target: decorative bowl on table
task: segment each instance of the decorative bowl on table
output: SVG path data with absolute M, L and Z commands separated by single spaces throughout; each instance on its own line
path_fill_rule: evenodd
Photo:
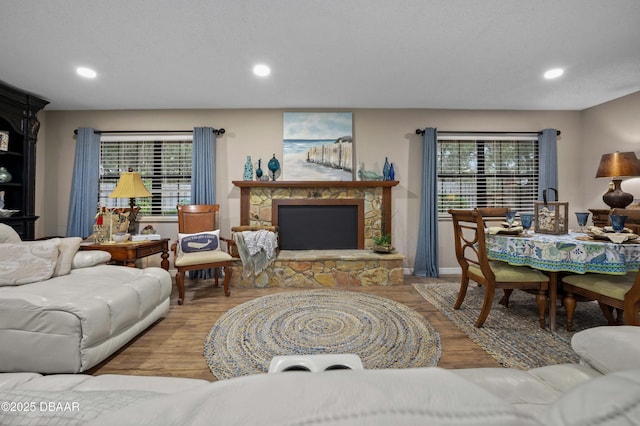
M 115 233 L 117 234 L 113 234 L 112 237 L 113 241 L 117 243 L 122 243 L 128 241 L 130 237 L 130 234 L 128 233 Z
M 0 218 L 4 218 L 9 217 L 18 212 L 19 212 L 19 210 L 7 209 L 0 209 Z

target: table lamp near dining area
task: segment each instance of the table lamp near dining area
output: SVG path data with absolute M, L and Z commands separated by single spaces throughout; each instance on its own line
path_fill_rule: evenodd
M 621 190 L 621 185 L 622 177 L 635 177 L 640 176 L 640 163 L 634 152 L 617 152 L 602 155 L 598 169 L 595 178 L 610 177 L 613 185 L 602 197 L 605 204 L 612 208 L 624 208 L 633 202 L 633 195 L 625 192 Z
M 136 215 L 135 208 L 135 198 L 151 197 L 152 195 L 146 188 L 143 183 L 140 174 L 129 169 L 129 171 L 121 173 L 120 177 L 114 190 L 109 196 L 109 198 L 129 198 L 130 202 L 130 209 L 128 219 L 129 223 L 127 232 L 132 235 L 136 233 L 135 230 Z

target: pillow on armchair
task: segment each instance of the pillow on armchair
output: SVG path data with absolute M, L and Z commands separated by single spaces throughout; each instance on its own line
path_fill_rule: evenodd
M 206 251 L 221 250 L 219 238 L 220 230 L 213 231 L 208 231 L 191 234 L 186 234 L 178 233 L 178 254 L 200 252 Z

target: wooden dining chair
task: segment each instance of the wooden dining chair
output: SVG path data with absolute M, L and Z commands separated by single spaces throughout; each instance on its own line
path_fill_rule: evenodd
M 487 207 L 483 208 L 476 208 L 477 212 L 481 215 L 486 229 L 490 226 L 495 226 L 500 223 L 506 221 L 506 213 L 510 210 L 506 207 Z
M 215 286 L 218 287 L 219 268 L 224 269 L 224 280 L 223 285 L 225 297 L 230 295 L 229 284 L 232 273 L 231 265 L 233 258 L 227 251 L 222 251 L 220 245 L 221 240 L 226 244 L 228 240 L 220 237 L 217 220 L 217 215 L 219 211 L 219 205 L 177 205 L 179 238 L 177 242 L 171 245 L 174 253 L 174 265 L 176 269 L 176 284 L 178 288 L 178 304 L 183 304 L 185 293 L 185 287 L 184 280 L 186 271 L 202 270 L 212 268 L 214 269 Z
M 640 272 L 630 272 L 625 275 L 585 274 L 579 274 L 569 275 L 562 278 L 564 295 L 563 300 L 567 315 L 567 331 L 573 331 L 573 319 L 576 307 L 576 295 L 590 300 L 597 301 L 609 325 L 618 325 L 622 323 L 621 316 L 625 319 L 623 324 L 640 326 L 639 316 L 640 312 Z M 617 319 L 612 315 L 615 308 L 618 312 Z
M 485 219 L 478 209 L 468 210 L 452 209 L 448 211 L 453 220 L 456 256 L 462 270 L 461 283 L 454 309 L 459 309 L 464 301 L 470 279 L 484 288 L 484 298 L 480 313 L 475 323 L 476 328 L 482 327 L 490 312 L 493 302 L 496 289 L 507 290 L 501 303 L 508 307 L 508 296 L 512 290 L 517 289 L 535 293 L 539 316 L 540 327 L 545 329 L 545 316 L 549 278 L 540 271 L 524 266 L 513 266 L 501 261 L 490 261 L 487 256 L 485 228 Z M 491 212 L 484 210 L 487 215 Z M 492 219 L 497 221 L 497 216 Z

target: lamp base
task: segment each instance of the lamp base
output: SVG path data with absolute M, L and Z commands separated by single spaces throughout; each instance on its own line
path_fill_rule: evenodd
M 136 224 L 137 214 L 135 210 L 135 198 L 130 198 L 130 209 L 128 219 L 128 228 L 127 232 L 132 235 L 137 234 L 136 229 Z
M 621 179 L 612 179 L 613 185 L 614 183 L 614 188 L 605 193 L 602 198 L 606 205 L 612 208 L 625 208 L 632 203 L 634 198 L 632 194 L 625 192 L 621 190 Z

